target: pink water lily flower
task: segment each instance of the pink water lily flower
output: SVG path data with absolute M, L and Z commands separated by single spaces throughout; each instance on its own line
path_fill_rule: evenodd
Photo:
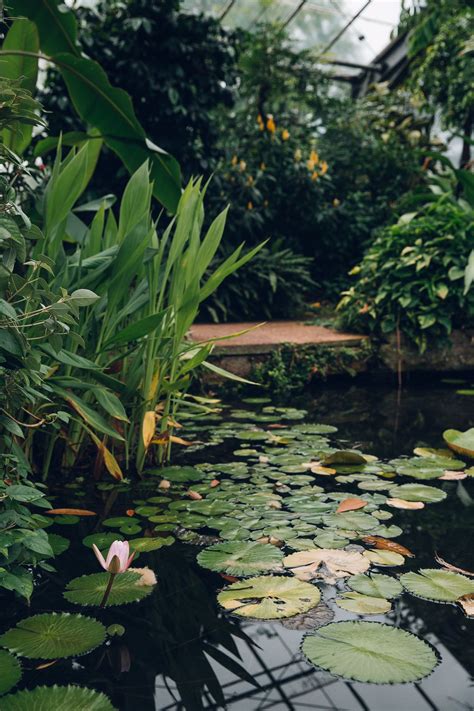
M 132 563 L 135 553 L 130 554 L 129 543 L 128 541 L 121 541 L 117 540 L 112 543 L 105 559 L 99 549 L 94 543 L 92 546 L 95 554 L 101 566 L 107 571 L 113 574 L 122 573 L 126 571 Z

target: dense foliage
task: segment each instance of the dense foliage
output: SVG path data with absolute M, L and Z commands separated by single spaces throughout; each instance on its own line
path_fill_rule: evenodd
M 474 325 L 474 291 L 465 289 L 465 269 L 474 241 L 474 215 L 469 203 L 456 201 L 449 190 L 438 195 L 415 212 L 402 215 L 396 224 L 382 229 L 359 265 L 351 271 L 357 279 L 356 284 L 345 292 L 339 306 L 343 322 L 347 327 L 386 336 L 398 329 L 423 351 L 429 343 L 442 342 L 454 328 L 464 328 Z

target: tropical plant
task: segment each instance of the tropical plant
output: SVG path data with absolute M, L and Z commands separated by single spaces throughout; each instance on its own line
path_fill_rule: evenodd
M 237 76 L 236 67 L 237 44 L 235 35 L 225 30 L 218 21 L 209 16 L 186 13 L 180 10 L 181 0 L 167 0 L 155 3 L 144 0 L 107 0 L 97 3 L 94 8 L 78 7 L 74 11 L 78 22 L 78 36 L 83 50 L 105 70 L 111 83 L 127 91 L 132 98 L 137 117 L 152 141 L 157 142 L 178 159 L 187 181 L 192 175 L 209 174 L 213 170 L 219 126 L 209 115 L 218 106 L 230 107 L 233 102 Z M 56 135 L 65 130 L 74 131 L 81 130 L 81 123 L 71 110 L 63 78 L 56 68 L 50 68 L 40 97 L 46 108 L 52 112 L 49 119 L 49 131 Z M 107 150 L 99 166 L 93 183 L 100 191 L 105 181 L 111 192 L 117 193 L 123 190 L 125 179 L 118 160 Z M 135 41 L 130 42 L 131 33 Z
M 69 331 L 78 323 L 79 307 L 96 299 L 92 292 L 76 291 L 69 294 L 65 288 L 51 289 L 52 261 L 40 250 L 45 237 L 22 210 L 15 188 L 19 176 L 29 170 L 8 145 L 14 145 L 29 133 L 31 127 L 40 123 L 39 106 L 17 82 L 2 78 L 0 85 L 1 170 L 0 183 L 0 376 L 2 380 L 0 404 L 0 587 L 15 591 L 28 600 L 32 592 L 32 566 L 39 564 L 51 571 L 45 560 L 53 555 L 47 534 L 42 529 L 45 519 L 30 510 L 30 506 L 42 509 L 50 507 L 43 490 L 29 481 L 33 466 L 28 454 L 28 435 L 55 421 L 67 421 L 67 414 L 58 410 L 51 400 L 51 390 L 45 383 L 47 368 L 43 348 L 51 344 L 58 335 Z M 38 415 L 39 406 L 48 403 L 48 415 Z M 31 259 L 31 243 L 37 246 L 37 256 Z
M 104 465 L 114 477 L 121 478 L 122 472 L 113 450 L 129 465 L 133 456 L 140 471 L 150 444 L 157 444 L 162 452 L 168 452 L 172 441 L 180 441 L 174 434 L 179 409 L 203 407 L 185 395 L 197 366 L 215 367 L 206 360 L 213 347 L 212 343 L 187 343 L 186 334 L 198 314 L 200 305 L 226 278 L 258 252 L 259 246 L 242 256 L 242 245 L 209 271 L 209 266 L 219 248 L 226 220 L 226 209 L 215 218 L 205 235 L 201 236 L 204 213 L 203 203 L 205 191 L 200 180 L 192 180 L 183 192 L 175 219 L 159 234 L 151 216 L 152 185 L 147 164 L 143 164 L 130 179 L 122 197 L 116 222 L 110 198 L 75 206 L 90 177 L 96 154 L 95 144 L 88 142 L 78 150 L 74 148 L 62 162 L 58 154 L 42 203 L 42 221 L 45 233 L 44 254 L 58 269 L 52 285 L 60 285 L 81 294 L 96 292 L 99 298 L 82 314 L 78 339 L 74 334 L 56 338 L 45 350 L 50 360 L 49 386 L 72 416 L 67 436 L 58 429 L 50 431 L 42 466 L 45 477 L 59 444 L 63 444 L 62 464 L 70 466 L 75 463 L 88 434 L 98 449 L 97 467 Z M 93 219 L 86 223 L 78 216 L 93 215 Z M 50 405 L 46 402 L 41 409 L 46 413 Z
M 344 293 L 338 307 L 344 324 L 359 331 L 376 333 L 383 336 L 398 330 L 424 352 L 429 342 L 446 340 L 453 328 L 468 328 L 474 321 L 474 294 L 465 288 L 465 269 L 474 238 L 474 217 L 472 207 L 465 199 L 455 199 L 456 179 L 447 177 L 436 179 L 432 200 L 417 207 L 416 211 L 402 215 L 394 225 L 382 229 L 360 264 L 351 271 L 357 278 L 357 283 Z
M 9 78 L 22 78 L 26 70 L 27 81 L 35 83 L 38 59 L 43 59 L 55 65 L 59 70 L 66 85 L 69 99 L 82 122 L 81 131 L 67 134 L 63 140 L 70 145 L 82 144 L 89 141 L 96 142 L 98 135 L 111 150 L 118 156 L 129 172 L 134 172 L 145 160 L 149 161 L 155 197 L 171 212 L 175 211 L 181 191 L 180 169 L 175 159 L 163 150 L 148 140 L 144 129 L 136 117 L 130 97 L 126 92 L 111 85 L 105 72 L 98 63 L 84 56 L 77 42 L 77 22 L 74 12 L 55 0 L 12 0 L 9 4 L 9 17 L 21 19 L 6 20 L 8 31 L 0 52 L 0 56 Z M 22 146 L 25 150 L 32 136 L 23 135 Z

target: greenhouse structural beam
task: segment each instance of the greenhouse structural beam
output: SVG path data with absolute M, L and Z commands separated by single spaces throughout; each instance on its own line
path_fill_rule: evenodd
M 341 29 L 328 44 L 322 51 L 318 56 L 317 59 L 321 58 L 325 54 L 333 47 L 342 36 L 352 25 L 370 4 L 371 4 L 372 0 L 367 0 L 366 2 L 358 11 Z

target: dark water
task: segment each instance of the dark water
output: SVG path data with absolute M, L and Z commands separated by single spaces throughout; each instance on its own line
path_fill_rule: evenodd
M 233 711 L 312 709 L 391 711 L 467 711 L 474 708 L 474 621 L 468 620 L 456 606 L 430 603 L 405 594 L 394 601 L 393 610 L 386 616 L 369 616 L 372 621 L 388 621 L 422 636 L 436 646 L 443 660 L 431 675 L 418 684 L 378 685 L 349 682 L 313 668 L 300 656 L 299 648 L 304 631 L 291 629 L 291 620 L 280 622 L 242 621 L 222 613 L 216 602 L 216 592 L 223 584 L 222 578 L 195 565 L 196 547 L 178 544 L 149 555 L 147 563 L 155 568 L 159 583 L 151 597 L 141 604 L 105 610 L 104 624 L 121 623 L 126 629 L 124 636 L 113 638 L 109 646 L 71 662 L 63 659 L 47 669 L 35 671 L 31 662 L 27 685 L 76 683 L 104 691 L 120 711 L 189 710 L 229 708 Z M 456 385 L 428 382 L 408 385 L 400 395 L 389 383 L 331 384 L 290 404 L 305 407 L 309 412 L 307 420 L 337 425 L 339 443 L 387 458 L 411 453 L 415 445 L 442 446 L 441 433 L 446 428 L 466 429 L 474 424 L 474 398 L 456 395 Z M 393 520 L 405 530 L 400 541 L 417 554 L 411 568 L 434 567 L 434 553 L 457 565 L 474 571 L 474 485 L 465 481 L 447 482 L 448 499 L 418 512 L 398 512 Z M 55 532 L 71 537 L 73 545 L 63 559 L 58 575 L 43 575 L 30 612 L 68 609 L 61 596 L 65 585 L 73 576 L 98 571 L 94 557 L 80 542 L 92 527 L 87 520 L 76 526 L 55 526 Z M 24 617 L 29 611 L 8 604 L 0 616 L 1 631 L 10 627 L 15 617 Z M 335 610 L 335 620 L 358 618 L 331 604 L 336 595 L 335 586 L 322 586 L 324 601 Z

